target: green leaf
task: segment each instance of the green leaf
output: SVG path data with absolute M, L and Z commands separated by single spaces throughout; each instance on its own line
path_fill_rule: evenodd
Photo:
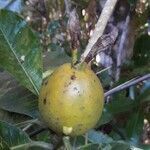
M 144 144 L 146 145 L 141 145 L 142 149 L 143 150 L 143 149 L 146 150 L 150 150 L 150 145 L 148 144 Z
M 98 148 L 100 148 L 99 144 L 86 144 L 88 145 L 84 145 L 77 148 L 77 150 L 101 150 Z
M 111 143 L 111 148 L 112 146 L 111 150 L 121 150 L 119 149 L 124 150 L 144 150 L 142 149 L 141 149 L 132 145 L 129 145 L 131 144 L 123 141 L 116 141 Z
M 9 146 L 7 144 L 2 138 L 0 135 L 0 150 L 10 150 Z
M 44 65 L 45 69 L 50 71 L 50 70 L 52 71 L 58 67 L 59 66 L 65 63 L 71 62 L 71 58 L 65 53 L 63 49 L 60 50 L 58 49 L 54 51 L 51 51 L 47 52 L 43 55 L 45 55 L 44 61 Z
M 125 98 L 122 97 L 122 99 L 118 97 L 118 99 L 115 99 L 115 98 L 108 104 L 106 104 L 106 108 L 108 111 L 109 112 L 113 115 L 118 114 L 124 112 L 126 112 L 137 106 L 135 102 L 135 101 Z
M 53 135 L 50 135 L 49 131 L 45 130 L 47 131 L 44 131 L 36 135 L 36 140 L 40 141 L 49 142 L 49 139 L 53 137 L 50 137 Z
M 27 115 L 33 118 L 37 118 L 39 116 L 38 105 L 38 101 L 36 96 L 32 93 L 26 89 L 22 88 L 24 87 L 18 86 L 13 88 L 12 88 L 5 93 L 4 95 L 0 96 L 0 108 L 1 108 L 8 111 L 22 114 Z
M 131 143 L 135 145 L 139 145 L 140 141 L 140 135 L 142 134 L 144 122 L 144 117 L 143 113 L 139 110 L 137 111 L 136 111 L 131 115 L 129 117 L 126 128 L 126 132 L 129 139 Z
M 6 111 L 7 110 L 0 109 L 0 121 L 8 122 L 13 124 L 23 122 L 27 120 L 32 119 L 27 116 L 18 114 L 19 113 L 14 113 Z
M 150 41 L 150 36 L 146 34 L 141 36 L 136 40 L 134 47 L 134 50 L 133 59 L 136 66 L 140 67 L 145 65 L 149 66 L 148 65 L 150 66 L 150 52 L 149 54 L 150 47 L 150 43 L 149 45 Z
M 128 0 L 128 3 L 132 5 L 135 5 L 137 1 L 138 0 Z
M 149 102 L 150 100 L 150 89 L 148 89 L 144 91 L 138 98 L 140 101 L 141 99 L 142 104 L 144 102 Z
M 71 143 L 73 146 L 74 147 L 79 147 L 85 145 L 85 137 L 83 136 L 79 136 L 71 138 Z
M 112 115 L 106 107 L 107 104 L 105 104 L 104 107 L 102 114 L 102 115 L 99 120 L 96 126 L 98 127 L 105 124 L 110 122 L 113 118 L 113 116 Z
M 33 141 L 31 142 L 19 145 L 12 147 L 11 146 L 11 150 L 53 150 L 54 149 L 52 144 L 47 143 L 39 141 Z
M 131 148 L 129 144 L 121 141 L 116 141 L 118 142 L 114 142 L 110 145 L 112 146 L 111 150 L 132 150 L 129 148 Z
M 106 135 L 101 132 L 93 130 L 90 130 L 88 133 L 88 140 L 93 143 L 98 144 L 108 144 L 114 141 L 113 140 L 111 137 L 110 137 Z
M 2 10 L 0 10 L 0 21 L 1 19 L 0 26 L 0 67 L 4 68 L 5 69 L 9 72 L 24 86 L 33 92 L 38 95 L 42 80 L 42 70 L 41 51 L 39 41 L 36 36 L 28 26 L 24 20 L 16 14 L 10 11 Z
M 31 141 L 27 134 L 21 130 L 10 124 L 4 122 L 0 122 L 0 137 L 2 137 L 5 142 L 10 146 L 8 147 L 12 147 L 18 145 L 24 144 L 30 142 L 31 142 Z

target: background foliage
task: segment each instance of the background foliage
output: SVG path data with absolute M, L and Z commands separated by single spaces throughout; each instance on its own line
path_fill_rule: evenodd
M 78 1 L 74 0 L 70 1 L 56 0 L 49 0 L 43 1 L 33 0 L 19 1 L 17 0 L 7 1 L 0 0 L 0 149 L 8 150 L 29 149 L 65 149 L 62 138 L 46 127 L 40 117 L 38 109 L 38 97 L 39 91 L 43 78 L 52 73 L 55 68 L 66 62 L 70 62 L 70 42 L 67 31 L 67 22 L 68 18 L 66 5 L 70 3 L 77 8 L 77 12 L 79 16 L 82 34 L 80 41 L 80 53 L 83 52 L 88 41 L 90 32 L 94 26 L 103 6 L 105 0 L 95 1 L 88 0 Z M 150 78 L 126 89 L 113 94 L 109 98 L 107 97 L 102 116 L 99 121 L 95 129 L 90 130 L 87 135 L 83 135 L 75 138 L 71 138 L 71 146 L 75 149 L 85 150 L 92 149 L 112 150 L 143 149 L 150 149 L 150 87 Z M 148 15 L 150 11 L 150 6 L 145 6 L 140 0 L 134 1 L 130 1 L 126 2 L 119 2 L 114 13 L 116 17 L 112 16 L 113 23 L 120 29 L 119 36 L 115 45 L 117 47 L 123 33 L 122 29 L 127 15 L 132 17 L 128 26 L 128 37 L 125 38 L 124 49 L 128 49 L 128 53 L 124 56 L 124 62 L 121 67 L 121 72 L 119 80 L 113 80 L 108 70 L 101 72 L 98 76 L 102 82 L 105 92 L 135 77 L 137 77 L 150 73 L 150 19 Z M 106 67 L 99 64 L 103 62 L 96 62 L 92 69 L 96 72 Z M 88 17 L 82 14 L 83 10 L 87 11 Z

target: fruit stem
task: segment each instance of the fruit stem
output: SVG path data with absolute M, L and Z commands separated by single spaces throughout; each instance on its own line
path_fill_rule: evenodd
M 66 150 L 72 150 L 72 147 L 70 141 L 70 137 L 69 136 L 65 136 L 64 135 L 63 140 Z
M 85 136 L 85 145 L 89 144 L 88 143 L 88 133 L 86 133 Z
M 77 56 L 78 58 L 77 54 L 78 56 L 78 52 L 77 48 L 73 49 L 72 50 L 72 67 L 74 67 L 77 62 Z

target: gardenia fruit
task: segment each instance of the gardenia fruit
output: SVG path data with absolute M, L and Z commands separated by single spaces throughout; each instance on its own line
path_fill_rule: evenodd
M 80 135 L 86 132 L 90 129 L 94 127 L 101 116 L 104 102 L 104 96 L 103 89 L 100 82 L 98 78 L 95 74 L 90 68 L 87 64 L 82 64 L 82 66 L 75 68 L 71 67 L 71 64 L 67 63 L 59 67 L 50 75 L 46 81 L 44 81 L 42 87 L 40 91 L 39 102 L 39 109 L 42 117 L 49 127 L 49 128 L 58 133 L 63 133 L 67 135 L 73 136 Z

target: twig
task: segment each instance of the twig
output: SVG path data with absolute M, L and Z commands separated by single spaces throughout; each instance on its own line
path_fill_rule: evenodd
M 142 81 L 150 78 L 150 74 L 148 74 L 141 77 L 132 79 L 131 80 L 124 83 L 112 89 L 107 92 L 105 92 L 104 96 L 106 97 L 113 94 L 123 90 L 130 87 L 131 86 L 132 86 Z
M 38 2 L 40 5 L 41 6 L 37 9 L 38 11 L 41 15 L 42 16 L 46 18 L 47 22 L 49 22 L 49 16 L 47 12 L 46 5 L 44 0 L 39 0 Z
M 108 67 L 97 72 L 96 71 L 96 75 L 101 74 L 103 72 L 112 68 L 112 66 L 110 66 Z
M 87 56 L 91 50 L 92 48 L 99 38 L 100 37 L 101 37 L 103 33 L 109 19 L 112 13 L 117 2 L 117 0 L 107 0 L 105 4 L 101 14 L 96 25 L 95 24 L 95 28 L 93 34 L 89 40 L 88 44 L 85 51 L 84 52 L 81 56 L 81 63 L 84 62 Z
M 31 123 L 29 124 L 21 130 L 26 131 L 33 125 L 33 124 Z
M 69 16 L 71 8 L 71 1 L 69 0 L 64 0 L 65 6 L 66 15 Z
M 126 20 L 125 20 L 123 29 L 121 37 L 119 44 L 119 47 L 117 51 L 117 68 L 116 73 L 115 80 L 118 81 L 120 77 L 120 72 L 121 68 L 120 67 L 122 63 L 122 58 L 124 47 L 123 49 L 124 45 L 124 44 L 126 40 L 128 31 L 128 27 L 130 20 L 130 15 L 127 15 Z
M 70 137 L 69 136 L 65 136 L 64 135 L 63 140 L 66 150 L 72 150 L 71 144 L 70 141 Z
M 48 129 L 49 128 L 41 128 L 37 130 L 30 133 L 29 136 L 32 137 Z

